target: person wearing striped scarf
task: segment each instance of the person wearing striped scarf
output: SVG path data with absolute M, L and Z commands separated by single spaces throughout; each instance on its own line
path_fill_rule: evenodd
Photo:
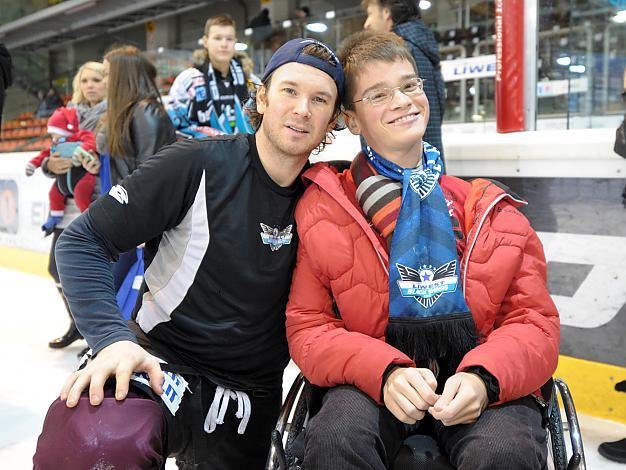
M 304 469 L 390 469 L 406 436 L 428 433 L 458 469 L 545 469 L 547 457 L 546 434 L 543 424 L 540 387 L 549 381 L 558 361 L 559 318 L 546 286 L 546 263 L 539 239 L 526 218 L 515 208 L 526 202 L 496 182 L 479 178 L 469 182 L 445 174 L 439 150 L 423 140 L 429 117 L 429 105 L 415 62 L 398 35 L 364 31 L 347 38 L 338 52 L 346 75 L 344 102 L 345 121 L 350 132 L 365 137 L 366 145 L 342 174 L 322 163 L 309 168 L 302 177 L 310 184 L 295 210 L 300 243 L 286 315 L 286 327 L 291 356 L 310 383 L 328 388 L 320 411 L 310 419 L 305 437 Z

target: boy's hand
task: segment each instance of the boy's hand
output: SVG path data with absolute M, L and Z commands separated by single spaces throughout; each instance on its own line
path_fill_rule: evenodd
M 428 368 L 398 367 L 388 377 L 383 387 L 383 400 L 385 405 L 394 416 L 403 423 L 412 424 L 422 419 L 429 408 L 436 403 L 439 397 L 435 392 L 437 386 L 437 382 L 435 376 Z
M 436 419 L 440 421 L 446 426 L 471 423 L 476 421 L 488 404 L 488 398 L 486 385 L 478 375 L 471 373 L 461 372 L 454 375 L 447 380 L 445 384 L 444 389 L 440 397 L 434 405 L 428 409 L 429 413 Z

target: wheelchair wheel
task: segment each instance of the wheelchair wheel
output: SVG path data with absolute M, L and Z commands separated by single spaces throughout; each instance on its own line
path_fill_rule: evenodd
M 551 452 L 555 470 L 567 470 L 567 453 L 564 435 L 562 418 L 558 403 L 556 386 L 554 385 L 548 409 L 549 448 Z
M 308 420 L 308 408 L 310 399 L 307 395 L 311 393 L 311 387 L 300 373 L 294 381 L 285 401 L 275 429 L 268 459 L 266 465 L 266 470 L 295 470 L 299 468 L 298 464 L 301 463 L 302 457 L 298 451 L 299 446 L 298 436 L 300 436 Z
M 549 449 L 551 454 L 551 462 L 555 470 L 586 470 L 586 464 L 581 432 L 576 412 L 571 394 L 567 385 L 563 380 L 556 378 L 552 385 L 552 391 L 548 408 Z M 565 433 L 569 434 L 571 446 L 571 457 L 568 459 Z M 557 397 L 560 396 L 563 403 L 564 413 L 566 420 L 563 420 Z

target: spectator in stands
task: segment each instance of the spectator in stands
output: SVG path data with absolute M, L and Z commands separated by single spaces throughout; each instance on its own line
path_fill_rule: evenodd
M 439 152 L 423 140 L 430 112 L 412 54 L 396 34 L 363 31 L 345 39 L 339 53 L 346 77 L 345 118 L 351 133 L 364 135 L 368 144 L 353 160 L 349 170 L 339 174 L 324 164 L 315 165 L 302 175 L 308 186 L 296 209 L 296 223 L 300 244 L 286 314 L 286 327 L 291 356 L 311 383 L 328 388 L 320 411 L 309 421 L 305 438 L 304 469 L 389 469 L 405 437 L 418 433 L 433 435 L 456 469 L 544 469 L 547 461 L 546 431 L 543 426 L 544 408 L 533 396 L 548 382 L 557 365 L 559 348 L 559 316 L 546 285 L 546 262 L 540 240 L 525 217 L 515 208 L 524 202 L 500 184 L 483 178 L 470 182 L 444 175 Z
M 49 117 L 50 113 L 48 114 L 48 110 L 47 110 L 45 102 L 46 92 L 42 89 L 37 90 L 37 98 L 38 102 L 37 107 L 35 111 L 35 118 L 42 118 Z M 49 115 L 44 116 L 45 114 Z
M 444 114 L 445 104 L 445 85 L 440 69 L 440 59 L 438 45 L 431 30 L 421 20 L 421 14 L 416 0 L 362 0 L 362 5 L 367 11 L 367 18 L 363 28 L 385 32 L 390 31 L 395 33 L 404 39 L 416 62 L 419 74 L 424 81 L 424 90 L 430 106 L 430 118 L 424 140 L 439 150 L 443 161 L 444 157 L 444 151 L 441 134 L 441 126 Z
M 104 68 L 102 63 L 90 61 L 82 65 L 79 69 L 73 80 L 73 95 L 68 107 L 76 107 L 80 125 L 80 129 L 87 130 L 95 132 L 97 125 L 106 109 L 106 100 L 104 99 L 106 92 L 106 84 L 104 81 Z
M 598 448 L 598 452 L 603 456 L 609 460 L 622 463 L 626 463 L 626 438 L 616 441 L 609 441 L 601 443 Z M 626 159 L 626 113 L 624 119 L 616 134 L 616 139 L 614 147 L 615 152 Z M 626 393 L 626 381 L 620 381 L 615 386 L 615 390 L 619 392 Z M 625 107 L 626 105 L 626 68 L 623 73 L 623 78 L 624 90 L 621 94 Z M 626 186 L 624 186 L 622 193 L 622 205 L 626 209 Z
M 157 69 L 142 56 L 140 50 L 133 46 L 122 46 L 108 52 L 105 56 L 103 62 L 107 86 L 107 106 L 97 138 L 98 153 L 110 155 L 111 186 L 114 186 L 140 166 L 147 158 L 155 154 L 162 146 L 175 142 L 175 132 L 161 102 L 159 93 L 154 80 Z
M 41 92 L 39 93 L 40 101 L 36 113 L 36 118 L 46 118 L 51 116 L 55 109 L 56 109 L 64 104 L 62 99 L 55 88 L 51 86 L 45 95 Z
M 286 33 L 284 29 L 278 29 L 280 30 L 273 31 L 271 35 L 268 37 L 267 41 L 269 49 L 273 53 L 281 47 L 287 40 Z
M 104 69 L 102 64 L 97 62 L 87 62 L 80 67 L 73 80 L 73 95 L 68 107 L 76 107 L 80 130 L 95 132 L 98 123 L 104 111 L 106 104 L 105 98 L 106 90 L 104 79 Z M 70 321 L 70 325 L 66 333 L 48 343 L 50 348 L 64 348 L 82 337 L 76 328 L 75 324 L 62 290 L 55 261 L 55 249 L 58 238 L 62 232 L 80 213 L 78 207 L 71 198 L 66 204 L 63 219 L 54 229 L 50 252 L 48 270 L 55 282 L 58 290 L 65 304 Z M 50 157 L 42 161 L 41 168 L 45 175 L 52 178 L 67 174 L 72 165 L 70 159 L 62 158 L 57 154 L 53 153 Z M 89 171 L 95 165 L 86 158 L 82 163 L 83 167 Z
M 10 54 L 3 43 L 0 43 L 0 128 L 2 121 L 2 116 L 4 105 L 5 93 L 6 89 L 12 85 L 12 59 Z
M 97 139 L 98 152 L 102 157 L 103 172 L 96 163 L 92 170 L 100 173 L 101 190 L 104 194 L 117 185 L 165 145 L 173 143 L 176 139 L 174 128 L 164 109 L 154 79 L 157 73 L 154 65 L 145 59 L 137 47 L 125 45 L 109 51 L 105 56 L 103 62 L 107 84 L 107 107 Z M 124 280 L 128 271 L 138 258 L 134 249 L 121 254 L 114 266 L 114 283 L 116 292 Z
M 616 441 L 609 441 L 601 443 L 598 448 L 598 452 L 604 457 L 612 461 L 622 463 L 626 463 L 626 438 Z
M 192 53 L 192 64 L 194 68 L 202 67 L 206 61 L 206 50 L 204 49 L 195 49 Z
M 238 51 L 235 57 L 239 60 L 246 75 L 247 79 L 248 88 L 251 95 L 255 92 L 257 86 L 261 84 L 259 77 L 254 73 L 254 62 L 245 51 Z
M 294 15 L 293 13 L 294 19 L 303 21 L 310 17 L 311 15 L 309 7 L 305 6 L 294 9 Z
M 190 124 L 209 126 L 223 133 L 229 134 L 242 132 L 251 134 L 252 128 L 242 106 L 250 96 L 247 86 L 247 78 L 241 64 L 235 57 L 236 30 L 234 20 L 228 15 L 224 14 L 208 18 L 202 40 L 206 50 L 205 62 L 201 66 L 188 68 L 179 74 L 174 81 L 169 92 L 172 106 L 183 111 Z
M 263 8 L 258 15 L 253 18 L 250 21 L 247 27 L 251 28 L 255 28 L 270 25 L 271 21 L 269 15 L 269 9 Z
M 284 312 L 297 245 L 292 229 L 295 205 L 303 189 L 299 176 L 313 150 L 321 145 L 337 122 L 344 77 L 333 51 L 317 41 L 296 39 L 286 44 L 268 63 L 252 114 L 257 133 L 227 138 L 180 142 L 165 148 L 98 201 L 65 232 L 58 247 L 59 265 L 66 293 L 78 323 L 97 356 L 68 379 L 61 396 L 49 409 L 34 457 L 34 468 L 82 469 L 89 468 L 164 468 L 166 456 L 175 455 L 180 469 L 214 468 L 222 470 L 263 469 L 270 443 L 270 435 L 280 411 L 283 370 L 289 360 L 284 331 Z M 122 322 L 115 298 L 108 260 L 146 240 L 147 289 L 134 323 Z M 163 373 L 158 358 L 168 361 L 162 367 L 172 372 Z
M 252 34 L 249 39 L 252 41 L 255 46 L 260 47 L 262 42 L 264 42 L 272 33 L 271 20 L 269 16 L 269 11 L 267 8 L 263 8 L 259 14 L 251 20 L 248 26 L 250 28 L 252 28 Z

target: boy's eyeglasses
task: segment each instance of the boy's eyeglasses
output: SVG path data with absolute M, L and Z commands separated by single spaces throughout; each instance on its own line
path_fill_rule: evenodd
M 376 106 L 385 104 L 391 101 L 394 96 L 396 91 L 399 91 L 409 97 L 423 94 L 424 92 L 423 85 L 424 79 L 418 77 L 414 77 L 406 81 L 401 85 L 396 87 L 389 87 L 374 89 L 369 91 L 359 100 L 354 101 L 353 104 L 363 101 L 368 101 L 371 105 Z

